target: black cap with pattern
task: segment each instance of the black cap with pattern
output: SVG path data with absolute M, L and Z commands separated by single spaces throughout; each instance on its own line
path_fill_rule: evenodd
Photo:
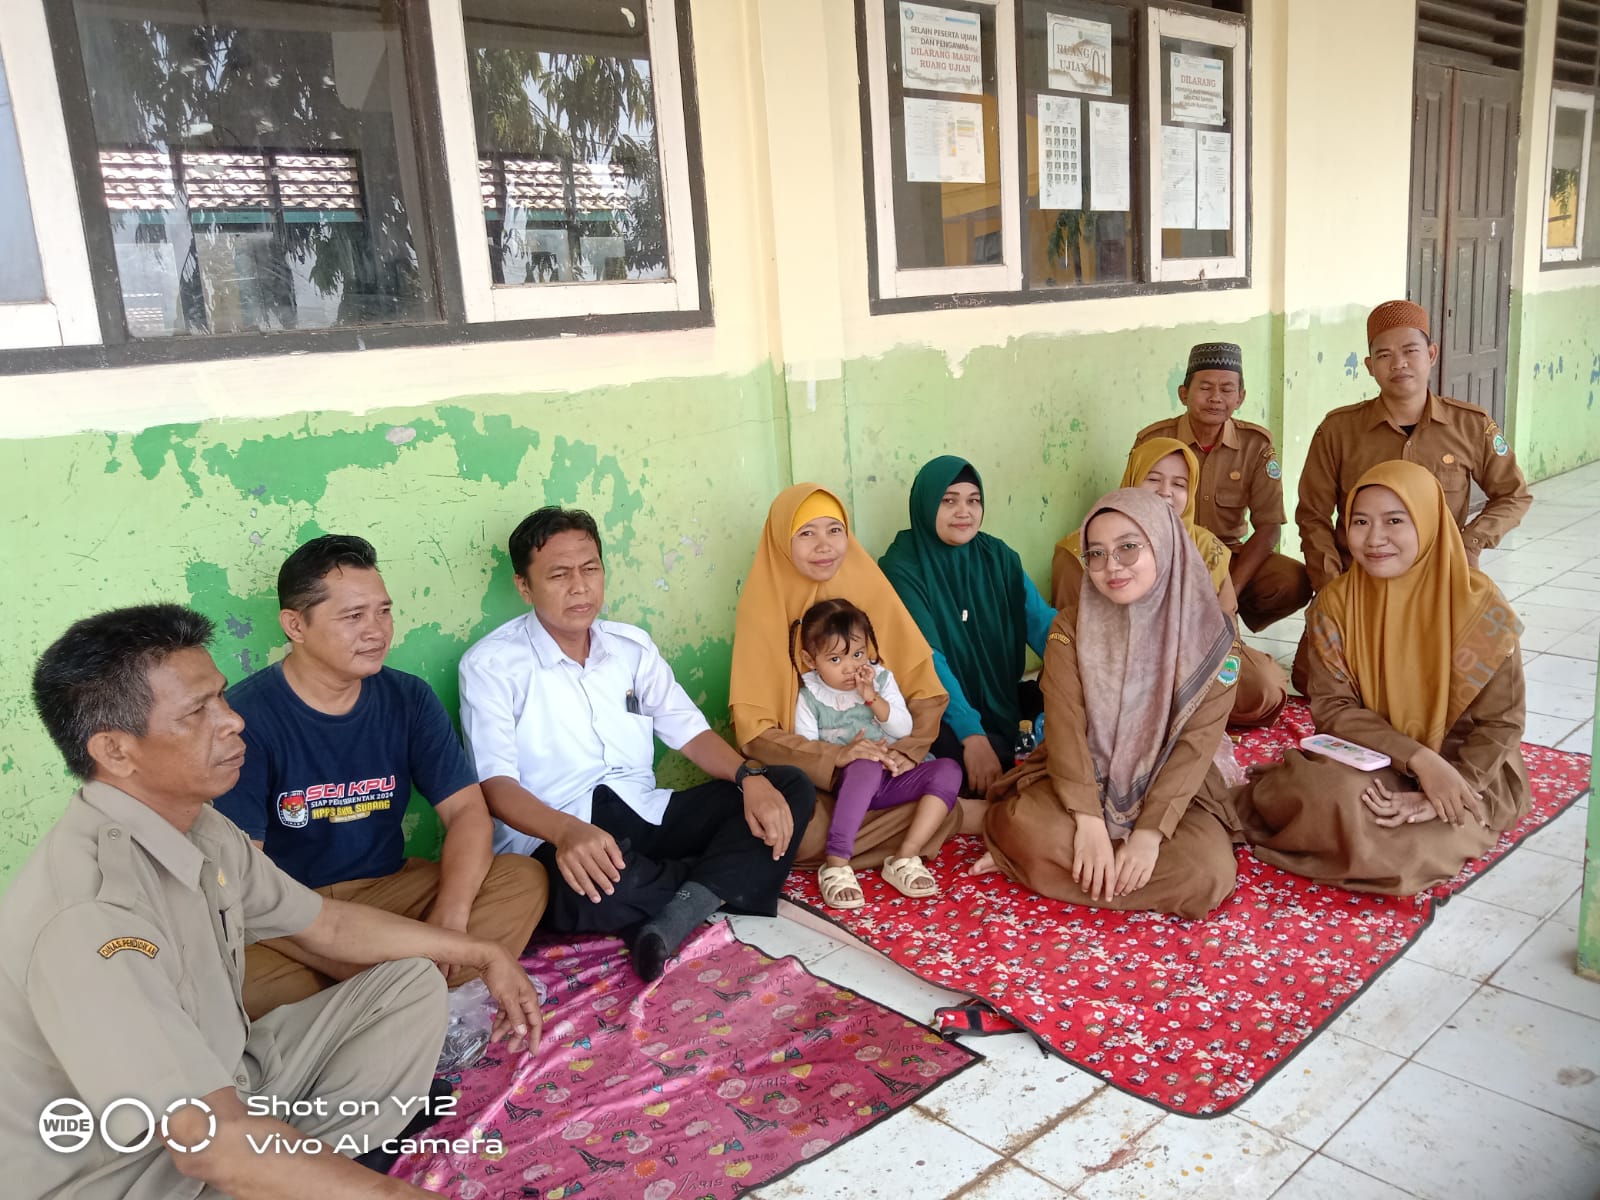
M 1190 351 L 1185 376 L 1185 387 L 1197 372 L 1205 370 L 1226 370 L 1238 373 L 1242 384 L 1242 351 L 1240 345 L 1224 342 L 1196 344 Z

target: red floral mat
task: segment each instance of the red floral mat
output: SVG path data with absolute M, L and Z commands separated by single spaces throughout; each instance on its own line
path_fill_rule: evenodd
M 1237 892 L 1205 922 L 1155 914 L 1105 912 L 1046 899 L 996 873 L 971 880 L 964 870 L 982 854 L 981 838 L 955 838 L 929 866 L 945 891 L 936 902 L 912 901 L 883 884 L 877 871 L 861 874 L 867 907 L 844 913 L 822 906 L 813 872 L 794 872 L 787 883 L 786 898 L 819 913 L 932 984 L 973 995 L 1005 1013 L 1070 1062 L 1139 1098 L 1189 1116 L 1221 1116 L 1284 1064 L 1409 946 L 1431 921 L 1438 906 L 1500 860 L 1516 844 L 1566 809 L 1588 787 L 1589 757 L 1525 744 L 1523 750 L 1533 787 L 1533 811 L 1487 855 L 1467 865 L 1455 879 L 1410 899 L 1373 896 L 1315 884 L 1261 863 L 1241 846 Z M 1284 748 L 1313 730 L 1307 706 L 1294 699 L 1273 728 L 1244 734 L 1236 754 L 1243 764 L 1276 760 Z
M 774 959 L 737 939 L 722 922 L 702 928 L 658 982 L 647 987 L 633 973 L 617 939 L 592 937 L 562 944 L 537 944 L 522 961 L 549 988 L 541 1050 L 523 1065 L 491 1055 L 460 1075 L 452 1075 L 460 1116 L 443 1119 L 421 1137 L 479 1143 L 475 1152 L 403 1157 L 390 1173 L 460 1200 L 553 1200 L 581 1196 L 583 1200 L 719 1200 L 765 1185 L 865 1130 L 982 1058 L 914 1021 L 809 973 L 794 958 Z

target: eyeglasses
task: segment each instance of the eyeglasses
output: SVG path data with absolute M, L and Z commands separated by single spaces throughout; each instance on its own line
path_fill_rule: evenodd
M 1134 541 L 1127 541 L 1115 546 L 1109 552 L 1103 549 L 1091 549 L 1082 555 L 1082 561 L 1086 569 L 1092 573 L 1099 573 L 1105 570 L 1110 559 L 1114 559 L 1117 564 L 1124 567 L 1130 567 L 1138 561 L 1142 551 L 1146 548 L 1146 544 Z

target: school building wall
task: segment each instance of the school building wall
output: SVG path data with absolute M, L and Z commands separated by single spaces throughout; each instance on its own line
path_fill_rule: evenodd
M 392 665 L 423 675 L 454 708 L 456 661 L 473 640 L 520 611 L 503 545 L 514 522 L 541 503 L 578 504 L 595 512 L 607 541 L 609 616 L 647 625 L 709 716 L 724 719 L 735 600 L 773 494 L 790 481 L 814 478 L 843 492 L 862 542 L 876 555 L 904 523 L 908 483 L 927 457 L 952 450 L 970 458 L 986 478 L 987 529 L 1014 544 L 1038 582 L 1047 581 L 1052 545 L 1118 476 L 1135 430 L 1178 409 L 1175 391 L 1191 343 L 1226 338 L 1244 346 L 1248 399 L 1241 415 L 1277 431 L 1291 518 L 1299 465 L 1322 413 L 1371 394 L 1361 363 L 1366 309 L 1405 290 L 1414 8 L 1388 0 L 1257 0 L 1252 20 L 1250 284 L 1207 292 L 871 315 L 854 7 L 834 0 L 692 0 L 715 325 L 701 329 L 5 377 L 0 476 L 11 481 L 0 595 L 0 797 L 0 883 L 62 810 L 72 788 L 33 713 L 27 683 L 35 657 L 71 620 L 106 607 L 166 598 L 190 602 L 219 621 L 217 662 L 234 680 L 281 654 L 273 579 L 284 554 L 317 532 L 359 532 L 375 541 L 398 612 Z M 1519 456 L 1536 478 L 1600 456 L 1600 422 L 1585 418 L 1600 371 L 1600 272 L 1538 272 L 1536 251 L 1519 262 L 1510 425 Z M 1528 111 L 1521 188 L 1543 173 L 1539 117 Z M 433 845 L 431 819 L 414 813 L 413 846 Z

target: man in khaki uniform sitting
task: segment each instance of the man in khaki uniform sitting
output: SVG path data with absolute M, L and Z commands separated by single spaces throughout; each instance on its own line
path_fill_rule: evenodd
M 1232 552 L 1229 571 L 1238 599 L 1239 616 L 1250 629 L 1257 632 L 1306 606 L 1312 594 L 1304 565 L 1275 551 L 1285 518 L 1280 467 L 1269 429 L 1233 417 L 1246 398 L 1242 375 L 1242 349 L 1236 344 L 1220 342 L 1195 345 L 1191 350 L 1179 396 L 1187 411 L 1182 415 L 1148 425 L 1135 436 L 1135 446 L 1155 437 L 1172 437 L 1191 447 L 1200 464 L 1200 478 L 1189 485 L 1195 500 L 1195 522 L 1215 534 Z
M 1474 568 L 1482 550 L 1493 547 L 1518 524 L 1532 503 L 1531 493 L 1503 434 L 1488 413 L 1476 405 L 1431 393 L 1428 380 L 1440 350 L 1430 341 L 1427 311 L 1412 302 L 1397 299 L 1377 306 L 1366 321 L 1370 353 L 1364 364 L 1379 386 L 1378 397 L 1329 411 L 1314 435 L 1301 479 L 1296 517 L 1305 563 L 1316 591 L 1350 566 L 1341 511 L 1349 490 L 1365 472 L 1382 462 L 1399 459 L 1422 465 L 1439 479 Z M 1469 521 L 1470 484 L 1475 481 L 1488 498 L 1481 512 Z
M 496 1035 L 514 1030 L 512 1052 L 538 1039 L 538 996 L 514 958 L 493 942 L 317 895 L 279 870 L 209 803 L 234 784 L 244 757 L 243 723 L 223 698 L 225 682 L 206 649 L 213 626 L 204 616 L 173 604 L 106 612 L 77 623 L 43 654 L 34 674 L 34 700 L 50 735 L 83 785 L 0 898 L 0 1075 L 9 1083 L 0 1128 L 0 1158 L 8 1164 L 7 1196 L 71 1195 L 76 1200 L 185 1200 L 202 1195 L 270 1198 L 412 1196 L 429 1194 L 361 1166 L 344 1155 L 381 1150 L 425 1105 L 446 1022 L 445 983 L 434 962 L 477 966 L 502 1009 Z M 316 953 L 379 964 L 252 1024 L 240 1002 L 245 944 L 263 937 L 285 937 Z M 64 1113 L 88 1136 L 61 1132 Z M 263 1114 L 276 1104 L 295 1124 Z

